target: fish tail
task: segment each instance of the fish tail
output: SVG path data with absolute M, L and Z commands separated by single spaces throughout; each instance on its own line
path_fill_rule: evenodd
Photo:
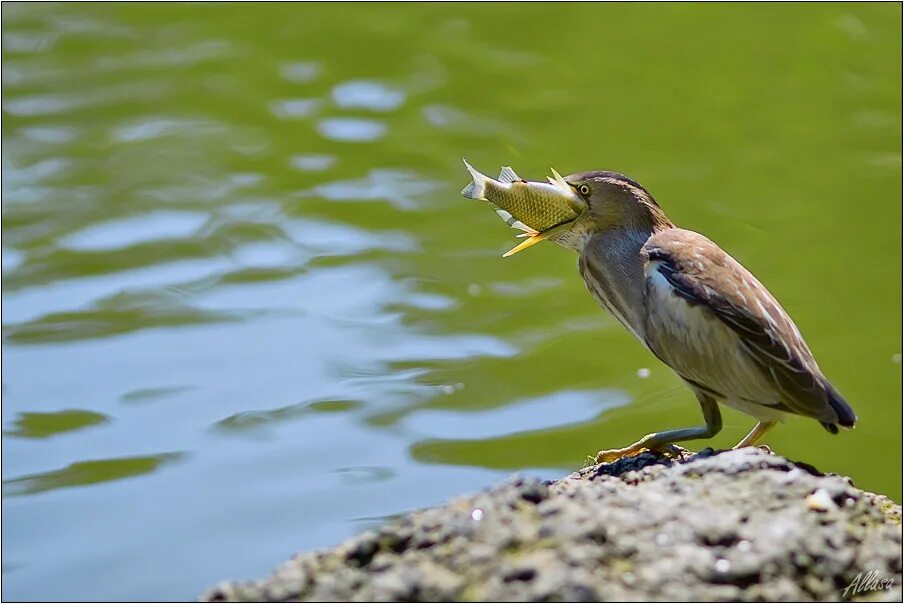
M 478 200 L 486 201 L 486 183 L 489 178 L 480 173 L 463 158 L 464 163 L 473 180 L 460 193 L 465 197 Z

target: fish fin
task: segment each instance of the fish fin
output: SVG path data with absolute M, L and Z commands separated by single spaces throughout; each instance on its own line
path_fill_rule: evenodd
M 547 177 L 549 182 L 564 192 L 568 194 L 568 204 L 578 215 L 582 214 L 587 208 L 586 202 L 577 196 L 573 188 L 554 168 L 550 168 L 555 178 Z
M 550 183 L 558 186 L 564 191 L 571 193 L 573 192 L 571 187 L 565 180 L 554 168 L 550 168 L 554 176 L 554 179 L 548 177 Z
M 504 166 L 501 171 L 499 176 L 497 180 L 504 183 L 511 183 L 518 182 L 523 180 L 518 176 L 510 166 Z
M 463 157 L 463 162 L 472 178 L 472 182 L 467 185 L 460 193 L 465 197 L 478 200 L 486 201 L 485 195 L 486 191 L 486 182 L 488 178 L 474 168 Z
M 528 226 L 521 221 L 513 217 L 511 213 L 503 209 L 496 206 L 493 206 L 497 214 L 511 227 L 528 233 L 535 234 L 537 231 Z

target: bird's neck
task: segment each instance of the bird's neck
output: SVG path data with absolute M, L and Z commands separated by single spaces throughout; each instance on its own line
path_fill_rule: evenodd
M 641 343 L 645 341 L 644 325 L 645 295 L 644 267 L 641 248 L 653 233 L 668 227 L 663 226 L 655 230 L 646 228 L 620 227 L 609 229 L 595 234 L 586 240 L 580 254 L 579 269 L 588 289 L 595 299 L 624 325 Z
M 648 207 L 648 212 L 649 220 L 646 224 L 644 230 L 648 231 L 647 237 L 652 234 L 668 229 L 675 228 L 674 224 L 659 206 L 653 202 Z

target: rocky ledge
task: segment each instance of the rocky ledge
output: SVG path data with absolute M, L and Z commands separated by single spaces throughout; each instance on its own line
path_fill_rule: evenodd
M 202 597 L 208 601 L 303 601 L 439 601 L 740 600 L 744 601 L 857 600 L 902 601 L 902 542 L 901 507 L 887 498 L 856 489 L 847 477 L 821 474 L 813 468 L 757 449 L 717 452 L 709 450 L 674 461 L 652 453 L 583 469 L 551 484 L 518 476 L 478 494 L 461 497 L 441 506 L 414 512 L 350 539 L 333 549 L 296 555 L 265 580 L 219 584 Z

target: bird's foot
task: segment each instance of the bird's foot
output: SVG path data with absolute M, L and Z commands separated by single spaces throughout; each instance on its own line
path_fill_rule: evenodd
M 593 458 L 593 462 L 597 464 L 604 463 L 612 463 L 626 457 L 638 454 L 646 449 L 636 449 L 625 448 L 621 449 L 600 450 Z
M 663 454 L 668 457 L 677 458 L 681 458 L 689 451 L 673 444 L 665 444 L 660 446 L 651 448 L 643 446 L 633 445 L 620 449 L 600 450 L 593 459 L 596 464 L 605 463 L 612 463 L 621 459 L 638 455 L 645 451 L 654 451 Z

